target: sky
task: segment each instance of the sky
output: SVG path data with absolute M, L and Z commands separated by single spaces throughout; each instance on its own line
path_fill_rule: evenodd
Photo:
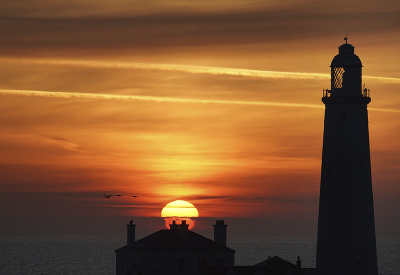
M 400 236 L 400 95 L 400 8 L 396 0 L 346 1 L 289 0 L 285 1 L 231 0 L 212 1 L 154 0 L 98 0 L 60 1 L 37 0 L 33 1 L 0 1 L 0 234 L 7 236 L 124 234 L 128 220 L 135 220 L 138 234 L 146 235 L 165 227 L 161 215 L 162 208 L 173 200 L 186 200 L 197 207 L 199 214 L 193 231 L 211 232 L 216 219 L 225 219 L 230 236 L 316 236 L 324 113 L 324 106 L 321 100 L 323 89 L 330 88 L 330 63 L 346 35 L 363 63 L 363 82 L 371 91 L 369 110 L 370 139 L 376 230 L 377 237 Z M 103 194 L 122 194 L 106 199 Z

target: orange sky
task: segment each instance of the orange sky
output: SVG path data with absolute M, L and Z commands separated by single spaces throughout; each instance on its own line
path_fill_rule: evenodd
M 161 210 L 169 201 L 184 199 L 194 204 L 202 217 L 195 228 L 210 227 L 215 219 L 225 218 L 233 233 L 246 233 L 316 235 L 324 109 L 321 101 L 322 90 L 330 87 L 329 66 L 346 33 L 363 63 L 363 80 L 371 91 L 372 101 L 369 106 L 370 133 L 377 236 L 396 235 L 400 230 L 400 186 L 400 96 L 400 32 L 399 9 L 397 1 L 337 1 L 330 3 L 315 1 L 205 1 L 197 3 L 179 0 L 163 1 L 47 1 L 39 0 L 21 5 L 16 2 L 0 4 L 0 168 L 1 234 L 90 234 L 95 230 L 105 234 L 124 232 L 124 224 L 131 219 L 149 232 L 162 228 Z M 103 193 L 140 195 L 136 198 L 118 197 L 104 198 Z

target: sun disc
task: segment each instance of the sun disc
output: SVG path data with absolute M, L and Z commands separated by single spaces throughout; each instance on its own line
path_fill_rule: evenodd
M 166 227 L 169 228 L 171 227 L 169 225 L 174 221 L 178 223 L 176 224 L 181 224 L 184 219 L 189 226 L 189 229 L 192 229 L 194 225 L 194 221 L 192 218 L 199 216 L 198 211 L 194 205 L 186 201 L 182 200 L 177 200 L 167 204 L 162 210 L 161 215 L 164 218 Z
M 177 200 L 167 204 L 163 209 L 161 213 L 162 218 L 163 217 L 198 217 L 198 211 L 194 205 L 186 201 L 182 200 Z

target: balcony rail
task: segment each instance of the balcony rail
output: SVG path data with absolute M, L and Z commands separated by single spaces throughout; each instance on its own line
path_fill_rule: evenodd
M 331 90 L 327 89 L 324 89 L 323 92 L 323 97 L 330 97 L 331 95 Z
M 363 98 L 364 97 L 370 97 L 370 90 L 364 87 L 362 91 Z
M 362 95 L 364 97 L 370 97 L 370 89 L 368 89 L 364 87 L 362 90 L 361 96 Z M 324 89 L 323 91 L 323 95 L 324 99 L 326 97 L 331 97 L 331 90 L 327 89 Z

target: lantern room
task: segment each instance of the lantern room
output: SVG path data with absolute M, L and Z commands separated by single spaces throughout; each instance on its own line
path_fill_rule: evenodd
M 339 54 L 334 57 L 331 64 L 331 85 L 330 96 L 363 96 L 362 85 L 362 65 L 361 61 L 358 56 L 354 54 L 354 47 L 350 44 L 347 43 L 347 36 L 345 39 L 346 43 L 341 45 L 339 48 Z

